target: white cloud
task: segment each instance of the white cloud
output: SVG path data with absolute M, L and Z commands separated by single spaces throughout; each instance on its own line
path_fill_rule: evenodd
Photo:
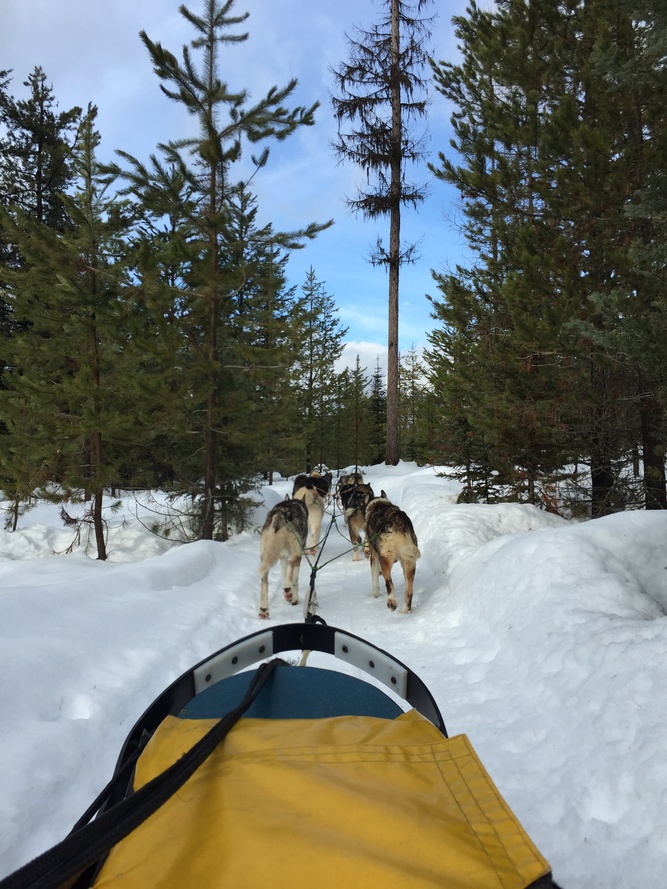
M 335 371 L 340 372 L 347 367 L 354 370 L 356 366 L 358 357 L 362 369 L 369 378 L 374 375 L 378 362 L 385 381 L 387 376 L 387 346 L 374 342 L 364 342 L 350 341 L 345 344 L 344 351 L 336 364 Z

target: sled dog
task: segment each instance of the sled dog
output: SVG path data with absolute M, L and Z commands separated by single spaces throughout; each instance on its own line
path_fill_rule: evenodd
M 366 508 L 367 539 L 370 550 L 372 585 L 372 595 L 377 598 L 380 594 L 379 577 L 381 571 L 386 585 L 387 595 L 387 607 L 393 611 L 397 606 L 391 574 L 392 567 L 395 562 L 400 561 L 405 580 L 405 603 L 401 611 L 405 613 L 411 611 L 416 563 L 421 554 L 411 520 L 405 513 L 387 499 L 383 490 L 380 498 L 371 499 Z
M 351 543 L 353 547 L 353 561 L 361 561 L 358 550 L 363 544 L 364 554 L 368 559 L 369 553 L 367 542 L 362 541 L 362 533 L 367 537 L 367 532 L 365 512 L 367 505 L 375 496 L 370 484 L 363 483 L 354 486 L 350 490 L 345 492 L 344 499 L 344 520 L 347 525 Z
M 295 477 L 293 487 L 292 496 L 294 497 L 299 489 L 303 487 L 308 487 L 317 491 L 323 502 L 326 502 L 330 492 L 332 477 L 330 472 L 321 473 L 314 469 L 310 474 L 301 473 Z
M 358 485 L 364 483 L 363 476 L 360 472 L 354 472 L 340 476 L 336 485 L 336 497 L 343 511 L 345 507 L 344 501 L 345 497 Z
M 269 618 L 268 584 L 268 573 L 279 558 L 281 562 L 282 583 L 285 599 L 293 605 L 298 604 L 298 580 L 300 564 L 308 531 L 308 512 L 305 504 L 300 500 L 286 496 L 285 500 L 277 504 L 268 513 L 261 532 L 261 561 L 258 571 L 261 578 L 259 617 L 265 619 Z
M 323 501 L 326 503 L 329 497 L 331 489 L 332 477 L 331 472 L 321 472 L 317 470 L 313 470 L 310 474 L 313 484 L 318 491 Z
M 309 548 L 311 556 L 316 553 L 316 549 L 319 539 L 322 521 L 324 513 L 324 502 L 317 488 L 309 477 L 305 476 L 306 481 L 298 486 L 297 485 L 298 475 L 295 483 L 293 497 L 304 504 L 307 510 L 307 521 L 310 534 Z

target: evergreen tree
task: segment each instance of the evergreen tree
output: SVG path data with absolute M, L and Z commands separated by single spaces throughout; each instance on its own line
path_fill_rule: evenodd
M 423 139 L 414 136 L 412 128 L 415 120 L 425 115 L 426 102 L 422 70 L 428 58 L 423 44 L 429 35 L 429 21 L 419 15 L 431 0 L 418 0 L 413 4 L 399 0 L 384 0 L 380 21 L 370 30 L 357 29 L 357 39 L 348 38 L 351 61 L 338 67 L 334 73 L 339 94 L 332 99 L 339 127 L 338 139 L 334 146 L 338 156 L 359 166 L 366 175 L 369 186 L 359 189 L 357 196 L 348 200 L 348 206 L 368 219 L 389 216 L 389 249 L 385 249 L 379 239 L 371 261 L 387 267 L 389 284 L 388 307 L 388 359 L 386 445 L 385 462 L 394 466 L 399 459 L 398 414 L 398 342 L 399 270 L 401 264 L 414 258 L 414 246 L 401 245 L 400 226 L 402 207 L 417 206 L 424 200 L 424 187 L 409 182 L 408 168 L 423 157 Z
M 186 213 L 189 244 L 189 266 L 182 296 L 184 307 L 201 335 L 193 359 L 194 379 L 192 402 L 201 441 L 203 491 L 201 498 L 201 536 L 208 540 L 215 536 L 218 495 L 235 497 L 228 484 L 234 461 L 231 453 L 222 481 L 219 474 L 220 442 L 230 441 L 231 429 L 223 433 L 225 399 L 235 397 L 227 372 L 234 366 L 225 352 L 232 342 L 226 325 L 233 310 L 234 297 L 242 283 L 241 270 L 228 263 L 229 252 L 229 206 L 234 185 L 231 179 L 231 165 L 242 157 L 243 142 L 258 143 L 271 138 L 283 140 L 301 126 L 313 124 L 316 106 L 287 109 L 284 104 L 297 86 L 294 80 L 282 89 L 274 88 L 253 104 L 246 90 L 232 92 L 219 75 L 222 47 L 245 40 L 248 35 L 229 32 L 248 17 L 231 15 L 234 0 L 204 0 L 201 16 L 182 5 L 179 10 L 197 34 L 182 50 L 182 61 L 142 31 L 141 38 L 149 52 L 164 95 L 184 106 L 198 121 L 199 135 L 159 145 L 165 161 L 152 157 L 149 168 L 125 153 L 121 153 L 129 167 L 124 173 L 140 200 L 147 196 L 164 209 Z M 315 224 L 295 233 L 270 233 L 268 242 L 288 250 L 301 245 L 305 238 L 314 237 L 323 226 Z M 182 189 L 173 192 L 168 171 L 174 167 L 189 193 L 189 201 L 185 208 L 181 204 Z M 268 161 L 267 148 L 253 162 L 260 168 Z M 194 54 L 201 54 L 202 64 L 197 70 Z M 246 372 L 240 368 L 234 382 Z
M 350 460 L 348 444 L 345 439 L 346 427 L 345 416 L 349 398 L 350 378 L 351 374 L 349 369 L 345 368 L 341 373 L 337 374 L 333 382 L 332 393 L 332 407 L 331 429 L 333 436 L 333 441 L 327 455 L 327 465 L 340 468 L 349 464 Z
M 619 3 L 596 35 L 590 61 L 592 78 L 606 83 L 611 109 L 607 125 L 613 134 L 612 151 L 619 169 L 622 230 L 616 234 L 618 262 L 607 302 L 597 302 L 609 340 L 608 350 L 622 357 L 622 371 L 630 385 L 624 402 L 635 419 L 635 435 L 643 460 L 644 506 L 649 509 L 667 508 L 667 490 L 665 480 L 665 455 L 667 448 L 667 391 L 662 354 L 667 324 L 665 245 L 665 209 L 667 205 L 667 112 L 663 98 L 667 83 L 667 67 L 664 50 L 667 33 L 667 15 L 660 5 L 638 0 Z
M 461 65 L 435 64 L 436 88 L 458 106 L 452 119 L 463 164 L 457 166 L 442 155 L 437 175 L 458 186 L 465 201 L 466 235 L 479 261 L 473 269 L 437 278 L 445 300 L 433 304 L 448 329 L 448 354 L 441 356 L 448 378 L 457 377 L 452 391 L 467 389 L 474 402 L 461 416 L 490 451 L 490 460 L 502 479 L 512 484 L 519 497 L 538 498 L 537 479 L 583 457 L 590 463 L 592 513 L 599 516 L 623 504 L 620 466 L 633 447 L 629 412 L 620 408 L 633 398 L 628 385 L 636 376 L 619 351 L 615 336 L 628 317 L 617 296 L 635 293 L 628 248 L 631 227 L 627 214 L 636 185 L 631 175 L 639 156 L 629 143 L 632 116 L 648 98 L 638 100 L 620 74 L 637 61 L 637 24 L 627 3 L 561 5 L 557 2 L 532 3 L 527 0 L 499 0 L 491 14 L 470 5 L 468 17 L 455 20 L 465 59 Z M 457 428 L 462 411 L 452 405 L 452 428 Z M 465 369 L 450 362 L 452 353 L 469 362 Z
M 372 428 L 369 422 L 369 403 L 368 392 L 369 380 L 357 354 L 355 369 L 346 368 L 340 373 L 336 387 L 338 406 L 334 423 L 337 433 L 334 465 L 341 467 L 352 465 L 358 467 L 370 462 L 370 439 Z
M 156 164 L 152 172 L 159 186 L 141 190 L 133 183 L 120 192 L 132 203 L 134 222 L 128 256 L 133 285 L 130 289 L 133 321 L 144 332 L 144 350 L 141 376 L 150 398 L 150 411 L 145 417 L 153 432 L 150 451 L 145 456 L 155 475 L 154 484 L 169 484 L 169 490 L 178 494 L 189 493 L 196 500 L 202 491 L 192 480 L 201 478 L 201 438 L 197 438 L 193 430 L 197 428 L 201 394 L 196 391 L 199 380 L 196 370 L 201 358 L 199 320 L 188 305 L 190 267 L 197 254 L 196 241 L 190 219 L 193 208 L 193 197 L 185 178 L 175 166 L 167 167 Z M 189 524 L 188 517 L 183 517 L 183 525 Z M 141 170 L 147 179 L 148 171 Z
M 23 85 L 29 88 L 29 98 L 18 100 L 9 95 L 7 72 L 0 72 L 0 124 L 4 130 L 4 136 L 0 140 L 0 203 L 6 207 L 17 207 L 25 214 L 59 231 L 67 225 L 67 217 L 61 197 L 74 177 L 69 154 L 81 119 L 81 109 L 76 107 L 64 112 L 57 112 L 57 104 L 52 87 L 48 85 L 46 75 L 40 67 L 36 67 Z
M 494 455 L 483 430 L 475 421 L 482 413 L 492 382 L 481 359 L 488 348 L 488 333 L 477 321 L 474 281 L 468 281 L 469 274 L 458 268 L 458 275 L 447 280 L 442 288 L 448 299 L 439 302 L 433 299 L 436 320 L 441 322 L 427 335 L 432 348 L 424 353 L 428 368 L 430 388 L 428 400 L 432 422 L 431 451 L 432 461 L 452 468 L 453 475 L 465 484 L 460 498 L 466 502 L 493 500 L 493 475 Z
M 0 205 L 12 213 L 17 207 L 25 214 L 58 230 L 63 230 L 67 223 L 67 215 L 61 196 L 71 182 L 73 175 L 70 160 L 70 152 L 81 117 L 81 109 L 77 107 L 59 113 L 53 90 L 47 83 L 46 74 L 37 66 L 24 84 L 30 91 L 26 99 L 16 99 L 9 93 L 10 71 L 0 71 Z M 21 261 L 17 246 L 5 237 L 0 236 L 0 331 L 11 335 L 15 324 L 9 305 L 2 295 L 4 277 L 2 267 L 17 268 Z M 5 365 L 4 355 L 0 361 L 0 373 Z
M 401 441 L 401 451 L 407 460 L 422 462 L 425 458 L 425 403 L 426 399 L 425 386 L 425 370 L 420 361 L 414 345 L 406 354 L 400 356 L 399 375 L 400 390 L 399 411 L 399 429 Z
M 256 484 L 258 467 L 284 466 L 302 446 L 300 425 L 297 421 L 297 405 L 290 386 L 293 362 L 291 332 L 294 321 L 294 288 L 286 288 L 285 270 L 288 254 L 271 242 L 272 227 L 257 228 L 257 201 L 243 186 L 232 192 L 229 208 L 228 250 L 223 253 L 225 264 L 243 280 L 233 297 L 226 302 L 227 319 L 223 328 L 225 364 L 221 368 L 221 385 L 227 394 L 220 407 L 223 424 L 218 456 L 219 490 L 227 492 L 220 502 L 219 515 L 237 529 L 244 527 L 244 511 L 243 494 Z
M 369 415 L 370 434 L 369 438 L 370 452 L 367 463 L 374 464 L 382 462 L 384 457 L 386 440 L 386 423 L 387 397 L 385 383 L 378 356 L 375 371 L 371 379 L 369 399 Z
M 27 495 L 33 487 L 40 486 L 42 495 L 63 502 L 77 496 L 89 502 L 82 524 L 92 527 L 99 560 L 107 558 L 103 504 L 105 488 L 118 482 L 128 442 L 135 442 L 140 434 L 136 420 L 137 403 L 141 403 L 141 382 L 129 375 L 122 359 L 127 356 L 132 367 L 132 351 L 141 349 L 141 343 L 129 325 L 122 293 L 124 278 L 122 262 L 125 222 L 115 199 L 106 197 L 108 182 L 101 175 L 95 154 L 100 139 L 94 127 L 95 109 L 89 107 L 71 161 L 77 184 L 72 195 L 62 197 L 70 224 L 62 233 L 17 209 L 15 218 L 3 210 L 1 219 L 4 232 L 19 248 L 24 263 L 8 275 L 13 312 L 24 328 L 20 336 L 12 336 L 6 344 L 10 358 L 7 388 L 0 396 L 8 429 L 5 449 L 0 459 L 0 477 L 19 494 Z
M 343 352 L 343 341 L 348 329 L 341 326 L 333 297 L 325 291 L 323 282 L 318 281 L 314 269 L 310 267 L 294 308 L 294 322 L 292 326 L 292 337 L 295 345 L 294 362 L 294 371 L 298 395 L 300 417 L 299 424 L 303 441 L 306 471 L 311 471 L 315 466 L 327 463 L 326 455 L 332 438 L 330 421 L 332 416 L 333 384 L 336 362 Z

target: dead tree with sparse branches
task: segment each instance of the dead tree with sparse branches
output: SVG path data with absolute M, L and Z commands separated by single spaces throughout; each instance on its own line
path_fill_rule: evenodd
M 410 3 L 399 0 L 384 0 L 378 22 L 369 30 L 355 28 L 356 38 L 347 37 L 350 48 L 350 60 L 334 70 L 336 89 L 332 102 L 338 125 L 338 135 L 333 146 L 340 160 L 355 163 L 366 175 L 366 185 L 358 188 L 355 196 L 347 199 L 348 206 L 368 220 L 388 216 L 390 228 L 388 251 L 379 237 L 370 257 L 371 264 L 387 266 L 389 285 L 388 312 L 388 352 L 386 464 L 395 465 L 399 462 L 398 407 L 399 352 L 398 342 L 399 269 L 402 264 L 416 260 L 416 245 L 401 245 L 401 209 L 407 205 L 416 208 L 425 198 L 425 185 L 410 181 L 409 169 L 425 157 L 425 137 L 414 133 L 415 122 L 426 115 L 427 95 L 424 71 L 428 58 L 425 43 L 429 39 L 431 19 L 420 14 L 432 0 L 420 0 Z

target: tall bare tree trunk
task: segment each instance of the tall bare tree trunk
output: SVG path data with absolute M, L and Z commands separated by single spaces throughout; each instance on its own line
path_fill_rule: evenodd
M 391 0 L 391 49 L 392 63 L 391 80 L 391 94 L 392 146 L 391 151 L 389 272 L 388 331 L 387 419 L 385 463 L 390 466 L 399 463 L 398 408 L 399 353 L 398 348 L 399 308 L 400 228 L 401 198 L 402 130 L 400 80 L 400 69 L 399 0 Z

